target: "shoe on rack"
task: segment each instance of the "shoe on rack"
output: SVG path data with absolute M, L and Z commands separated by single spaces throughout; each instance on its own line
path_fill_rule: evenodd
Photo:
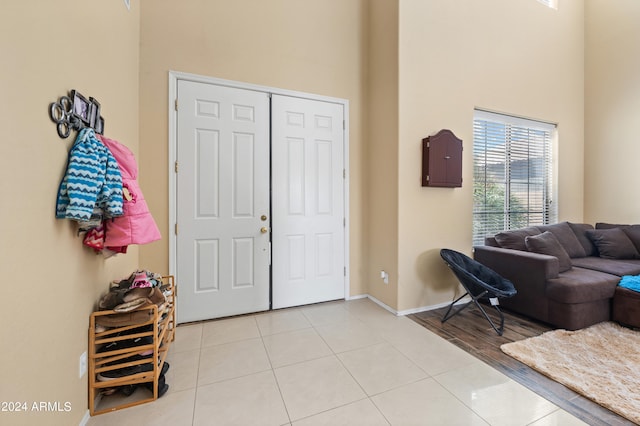
M 111 328 L 142 324 L 151 321 L 153 318 L 153 311 L 149 310 L 142 310 L 140 311 L 136 311 L 121 313 L 110 315 L 97 316 L 95 320 L 97 325 Z
M 168 390 L 169 386 L 166 382 L 164 374 L 162 374 L 159 378 L 157 384 L 157 397 L 159 398 L 165 394 Z M 153 392 L 153 382 L 147 382 L 149 383 L 145 383 L 142 385 L 150 391 Z
M 127 290 L 132 287 L 131 286 L 135 278 L 138 271 L 134 271 L 128 278 L 120 280 L 115 280 L 110 283 L 110 289 L 113 290 Z
M 98 381 L 104 382 L 117 379 L 128 376 L 136 374 L 143 372 L 149 372 L 153 370 L 153 365 L 146 363 L 148 364 L 143 364 L 107 371 L 101 372 L 103 373 L 98 373 L 96 377 Z
M 150 288 L 146 287 L 135 287 L 126 292 L 123 298 L 123 302 L 130 302 L 139 299 L 143 298 L 147 299 L 152 303 L 160 306 L 166 302 L 166 299 L 164 295 L 159 289 L 154 287 Z
M 101 395 L 106 396 L 110 396 L 116 393 L 119 389 L 118 387 L 113 387 L 111 388 L 103 388 L 100 392 Z
M 101 296 L 98 305 L 99 310 L 112 310 L 118 305 L 124 303 L 124 295 L 127 290 L 115 288 L 111 288 L 108 292 Z
M 142 360 L 147 360 L 153 355 L 153 351 L 151 351 L 151 353 L 146 355 L 140 354 L 136 354 L 116 361 L 108 362 L 110 363 L 105 363 L 105 366 L 117 365 L 121 364 L 123 365 L 131 363 Z M 148 352 L 147 350 L 145 353 Z
M 133 339 L 129 339 L 116 341 L 108 343 L 98 349 L 98 353 L 110 352 L 113 351 L 130 348 L 138 346 L 149 345 L 153 344 L 153 336 L 144 336 Z
M 101 394 L 104 396 L 108 396 L 113 395 L 118 392 L 120 392 L 127 397 L 132 395 L 135 391 L 138 385 L 136 384 L 131 384 L 133 385 L 128 385 L 118 386 L 110 388 L 106 388 L 102 389 Z
M 135 385 L 127 385 L 121 386 L 119 390 L 120 390 L 121 393 L 128 397 L 134 393 L 137 386 L 137 385 L 133 384 Z
M 141 288 L 152 287 L 152 284 L 147 275 L 146 271 L 137 271 L 131 285 L 131 288 L 135 288 L 137 287 Z
M 146 298 L 141 298 L 126 302 L 125 302 L 114 307 L 113 310 L 116 312 L 123 313 L 130 312 L 136 309 L 144 306 L 151 305 L 151 301 Z
M 151 372 L 153 369 L 153 365 L 146 363 L 147 364 L 135 365 L 130 367 L 126 367 L 118 369 L 107 371 L 100 373 L 96 376 L 97 380 L 103 382 L 112 380 L 136 374 L 143 372 Z M 169 364 L 165 362 L 159 376 L 163 378 L 166 373 L 169 369 Z

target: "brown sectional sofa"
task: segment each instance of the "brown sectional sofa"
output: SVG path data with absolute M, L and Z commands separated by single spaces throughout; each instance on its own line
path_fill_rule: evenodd
M 606 320 L 614 320 L 640 327 L 640 321 L 630 309 L 635 307 L 640 310 L 640 297 L 635 299 L 626 297 L 627 293 L 615 289 L 623 275 L 640 275 L 640 225 L 621 225 L 597 223 L 595 227 L 589 224 L 563 222 L 557 224 L 506 231 L 485 239 L 485 246 L 474 246 L 474 258 L 513 282 L 518 292 L 515 297 L 500 300 L 501 305 L 508 309 L 560 328 L 575 330 Z M 617 298 L 616 305 L 618 314 L 612 312 L 612 301 L 615 293 Z

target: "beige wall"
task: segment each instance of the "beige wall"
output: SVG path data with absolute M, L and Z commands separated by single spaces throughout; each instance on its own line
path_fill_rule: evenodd
M 94 303 L 109 281 L 123 276 L 139 266 L 165 273 L 168 269 L 167 75 L 174 70 L 349 99 L 351 108 L 351 294 L 371 294 L 393 308 L 403 310 L 449 302 L 456 284 L 437 255 L 440 248 L 448 247 L 471 253 L 472 114 L 475 106 L 559 123 L 558 171 L 560 220 L 636 222 L 640 203 L 625 191 L 635 180 L 638 122 L 635 116 L 640 101 L 639 6 L 636 0 L 563 1 L 555 12 L 532 0 L 276 0 L 198 1 L 140 0 L 129 13 L 121 2 L 98 2 L 29 0 L 4 6 L 0 18 L 0 45 L 3 56 L 0 111 L 4 141 L 0 143 L 3 207 L 0 212 L 3 295 L 0 371 L 2 401 L 72 402 L 71 413 L 2 414 L 2 424 L 77 425 L 87 409 L 86 378 L 77 379 L 78 357 L 86 349 L 88 317 Z M 142 188 L 165 239 L 106 261 L 82 247 L 71 222 L 53 219 L 55 198 L 72 140 L 59 140 L 47 115 L 47 105 L 72 88 L 101 100 L 108 135 L 128 145 L 139 157 Z M 420 139 L 445 127 L 464 139 L 464 187 L 455 189 L 420 188 Z M 381 268 L 390 272 L 390 285 L 383 285 L 378 275 Z
M 365 154 L 367 207 L 362 218 L 364 223 L 367 242 L 365 256 L 366 280 L 369 294 L 391 307 L 397 308 L 398 284 L 398 93 L 398 0 L 372 0 L 370 4 L 369 19 L 367 90 L 368 98 L 366 144 Z M 385 285 L 380 276 L 381 269 L 389 273 L 389 283 Z
M 58 413 L 0 413 L 0 423 L 9 425 L 77 425 L 87 411 L 87 376 L 78 379 L 79 356 L 87 349 L 87 332 L 89 315 L 100 293 L 108 288 L 109 281 L 129 274 L 137 265 L 137 249 L 133 247 L 130 254 L 105 261 L 83 245 L 71 221 L 54 219 L 57 189 L 66 167 L 67 155 L 74 139 L 60 140 L 48 115 L 48 105 L 73 88 L 100 101 L 108 135 L 138 151 L 138 53 L 139 11 L 135 1 L 129 13 L 121 1 L 88 2 L 77 0 L 27 0 L 3 5 L 0 14 L 0 51 L 3 55 L 0 81 L 2 129 L 0 181 L 3 202 L 0 214 L 2 297 L 0 340 L 0 401 L 27 401 L 30 409 L 33 402 L 71 402 L 71 411 Z
M 399 27 L 399 210 L 399 286 L 398 307 L 400 311 L 449 302 L 456 284 L 439 257 L 440 248 L 447 247 L 470 254 L 472 227 L 472 127 L 473 111 L 476 107 L 559 123 L 560 144 L 558 148 L 559 216 L 561 220 L 581 220 L 583 213 L 583 60 L 583 2 L 562 1 L 557 12 L 531 0 L 454 0 L 442 1 L 400 0 Z M 454 189 L 420 187 L 421 161 L 421 139 L 443 128 L 450 129 L 463 140 L 463 187 Z
M 351 230 L 350 234 L 351 294 L 367 293 L 363 279 L 363 258 L 364 244 L 362 219 L 365 193 L 363 186 L 363 101 L 365 94 L 364 70 L 365 66 L 365 0 L 239 0 L 231 1 L 223 0 L 201 1 L 141 0 L 140 124 L 141 182 L 144 188 L 152 188 L 144 193 L 163 235 L 168 235 L 168 145 L 167 126 L 168 72 L 172 70 L 346 99 L 350 101 L 350 204 Z M 168 271 L 168 237 L 161 241 L 141 248 L 141 263 L 155 270 Z
M 585 120 L 585 220 L 589 222 L 640 223 L 640 198 L 636 196 L 639 181 L 638 164 L 640 153 L 640 2 L 633 0 L 587 0 L 585 10 L 586 53 L 585 58 L 585 91 L 586 95 Z

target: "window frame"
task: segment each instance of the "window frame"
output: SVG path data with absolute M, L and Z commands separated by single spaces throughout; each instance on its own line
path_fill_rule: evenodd
M 557 192 L 555 164 L 557 136 L 557 124 L 494 112 L 476 108 L 473 117 L 473 215 L 472 238 L 473 246 L 484 244 L 484 238 L 504 230 L 515 229 L 527 226 L 545 225 L 557 222 L 557 204 L 554 199 Z M 522 176 L 517 177 L 517 167 L 513 167 L 517 161 L 523 162 L 522 146 L 526 147 L 526 180 L 522 181 Z M 491 198 L 488 194 L 503 201 L 503 211 L 491 210 Z M 502 178 L 495 179 L 495 166 L 502 159 Z M 526 210 L 512 208 L 515 202 L 526 204 Z M 512 196 L 511 191 L 516 185 L 520 189 L 517 196 Z M 491 160 L 495 161 L 493 173 L 489 172 Z M 480 203 L 476 202 L 479 195 L 484 200 Z M 482 127 L 484 134 L 477 134 Z M 522 201 L 524 191 L 526 201 Z M 505 130 L 503 135 L 499 129 Z M 539 159 L 537 163 L 531 159 Z M 531 207 L 537 201 L 535 208 Z M 542 188 L 536 191 L 535 187 Z M 490 173 L 494 179 L 489 178 Z

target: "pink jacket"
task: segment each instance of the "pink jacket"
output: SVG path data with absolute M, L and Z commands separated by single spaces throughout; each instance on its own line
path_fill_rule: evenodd
M 106 219 L 105 224 L 105 247 L 121 247 L 133 244 L 146 244 L 161 239 L 161 234 L 149 210 L 137 181 L 138 169 L 134 154 L 130 149 L 116 141 L 103 136 L 99 136 L 106 147 L 110 150 L 117 162 L 122 176 L 123 192 L 123 215 L 112 219 Z

